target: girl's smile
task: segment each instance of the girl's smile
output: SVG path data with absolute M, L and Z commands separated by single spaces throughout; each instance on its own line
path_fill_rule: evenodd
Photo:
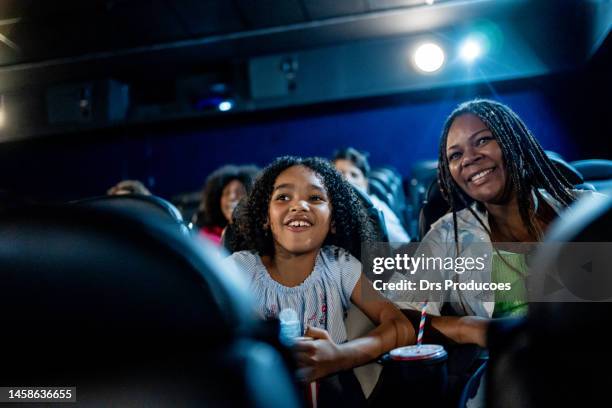
M 318 250 L 323 244 L 330 230 L 332 209 L 326 190 L 320 177 L 310 169 L 304 166 L 292 166 L 280 173 L 275 182 L 269 207 L 269 215 L 268 220 L 276 249 L 284 250 L 295 255 L 307 253 Z

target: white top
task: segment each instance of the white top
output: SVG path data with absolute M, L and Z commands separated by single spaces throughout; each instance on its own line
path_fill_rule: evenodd
M 249 251 L 236 252 L 226 259 L 226 262 L 234 262 L 238 269 L 246 272 L 249 276 L 251 289 L 257 313 L 263 318 L 276 318 L 282 309 L 289 308 L 295 310 L 301 323 L 301 330 L 302 334 L 307 325 L 327 330 L 335 343 L 342 343 L 347 341 L 347 334 L 344 319 L 347 309 L 351 306 L 350 298 L 360 276 L 362 269 L 361 263 L 346 250 L 333 246 L 324 246 L 320 251 L 316 259 L 314 268 L 310 275 L 299 285 L 294 287 L 287 287 L 272 279 L 257 253 Z
M 493 253 L 493 247 L 488 233 L 467 208 L 457 212 L 457 229 L 461 252 L 457 255 L 454 243 L 454 234 L 452 213 L 446 214 L 433 224 L 423 239 L 416 253 L 426 252 L 428 256 L 449 257 L 475 257 Z M 438 299 L 430 299 L 427 312 L 434 315 L 439 315 L 443 303 L 448 301 L 459 315 L 474 315 L 484 317 L 492 317 L 495 302 L 482 301 L 472 292 L 464 293 L 458 289 L 449 292 L 437 291 Z M 453 278 L 460 282 L 491 282 L 492 259 L 489 257 L 484 270 L 479 272 L 467 272 L 460 274 L 453 273 Z M 395 302 L 400 308 L 410 308 L 420 310 L 422 303 L 413 299 L 414 292 L 406 291 L 394 291 L 388 293 L 389 298 Z M 558 214 L 565 210 L 565 207 L 544 190 L 538 190 L 541 196 Z M 479 212 L 474 202 L 471 207 L 479 216 L 488 229 L 488 214 Z M 577 198 L 585 195 L 598 194 L 591 191 L 581 190 L 573 190 Z M 403 278 L 402 274 L 397 273 L 392 276 L 390 282 L 397 282 Z M 533 194 L 536 204 L 537 196 Z M 444 276 L 444 271 L 438 273 Z

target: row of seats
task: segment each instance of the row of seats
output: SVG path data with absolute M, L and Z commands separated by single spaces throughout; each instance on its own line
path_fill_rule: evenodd
M 55 207 L 13 206 L 0 212 L 0 293 L 1 323 L 4 328 L 3 344 L 6 349 L 0 371 L 0 384 L 77 386 L 79 406 L 246 406 L 251 407 L 300 406 L 297 387 L 290 374 L 289 364 L 276 340 L 253 316 L 248 285 L 237 272 L 221 266 L 217 250 L 194 240 L 187 230 L 176 208 L 159 197 L 125 196 L 106 196 Z
M 421 240 L 432 223 L 448 211 L 448 207 L 440 194 L 437 182 L 437 160 L 427 160 L 416 163 L 412 168 L 410 177 L 402 178 L 398 171 L 390 167 L 381 167 L 373 169 L 369 177 L 370 193 L 374 194 L 383 201 L 394 211 L 413 240 Z M 612 161 L 596 159 L 576 161 L 571 163 L 566 162 L 559 154 L 548 150 L 546 153 L 567 180 L 577 188 L 601 191 L 612 190 Z M 173 201 L 183 214 L 185 219 L 190 219 L 201 198 L 199 192 L 175 197 Z M 374 223 L 380 241 L 387 241 L 387 234 L 382 215 L 374 208 L 367 196 L 357 191 L 369 214 Z
M 0 271 L 3 283 L 0 287 L 0 307 L 7 312 L 0 319 L 9 330 L 4 343 L 11 352 L 4 357 L 0 378 L 4 383 L 78 385 L 80 405 L 181 405 L 298 406 L 297 390 L 276 340 L 277 333 L 270 334 L 252 317 L 247 286 L 234 271 L 220 268 L 217 252 L 192 240 L 176 208 L 161 198 L 135 196 L 112 196 L 83 200 L 59 207 L 15 206 L 0 213 Z M 601 395 L 607 376 L 595 382 L 571 370 L 586 371 L 594 364 L 583 356 L 559 358 L 580 343 L 582 334 L 607 321 L 609 307 L 579 306 L 572 304 L 535 304 L 527 320 L 493 327 L 490 335 L 491 353 L 488 397 L 493 406 L 538 406 L 547 401 L 563 402 L 566 394 L 555 396 L 557 384 L 589 390 L 589 395 Z M 581 202 L 570 216 L 553 226 L 549 241 L 597 242 L 608 236 L 612 223 L 612 198 Z M 542 272 L 551 269 L 562 256 L 563 247 L 556 253 L 544 252 L 535 258 Z M 584 344 L 607 365 L 611 357 L 603 340 Z M 608 284 L 607 274 L 589 274 L 590 284 L 596 287 Z M 524 378 L 532 371 L 547 380 L 534 386 Z

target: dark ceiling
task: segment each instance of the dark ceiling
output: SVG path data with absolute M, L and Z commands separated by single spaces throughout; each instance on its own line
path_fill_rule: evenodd
M 217 36 L 291 25 L 347 16 L 360 16 L 379 11 L 424 6 L 425 0 L 52 0 L 3 0 L 0 4 L 0 40 L 3 45 L 0 51 L 0 65 L 6 65 L 99 52 L 121 50 L 213 36 Z
M 72 83 L 112 79 L 129 86 L 130 99 L 127 121 L 149 116 L 161 119 L 167 111 L 180 116 L 194 114 L 193 106 L 185 110 L 185 100 L 220 81 L 232 89 L 238 102 L 235 111 L 262 109 L 413 91 L 427 87 L 459 85 L 467 78 L 466 73 L 449 61 L 448 68 L 436 78 L 416 75 L 396 66 L 403 42 L 428 34 L 451 43 L 477 23 L 490 22 L 505 33 L 506 42 L 501 52 L 479 67 L 486 74 L 483 80 L 499 80 L 548 74 L 577 67 L 588 59 L 607 35 L 612 22 L 612 3 L 608 0 L 437 0 L 380 0 L 0 0 L 0 89 L 7 112 L 12 113 L 11 128 L 5 126 L 3 139 L 7 140 L 45 132 L 60 132 L 64 128 L 49 127 L 49 106 L 58 104 L 49 95 L 49 88 Z M 257 97 L 252 84 L 268 86 L 266 79 L 255 75 L 258 67 L 272 66 L 272 74 L 278 75 L 278 62 L 267 58 L 284 58 L 287 53 L 299 54 L 300 85 L 292 95 Z
M 31 85 L 31 81 L 56 82 L 99 74 L 140 75 L 144 67 L 156 66 L 179 71 L 189 66 L 212 64 L 264 54 L 317 47 L 351 41 L 401 35 L 435 29 L 475 18 L 494 18 L 520 12 L 525 0 L 438 0 L 432 5 L 427 5 L 425 0 L 52 0 L 2 0 L 0 4 L 0 90 Z

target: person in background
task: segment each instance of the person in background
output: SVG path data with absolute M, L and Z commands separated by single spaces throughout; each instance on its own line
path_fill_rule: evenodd
M 123 180 L 111 188 L 107 191 L 107 195 L 126 195 L 130 194 L 151 196 L 151 192 L 147 189 L 143 183 L 137 180 Z
M 212 172 L 207 179 L 203 191 L 199 208 L 194 218 L 194 223 L 199 229 L 201 236 L 205 237 L 215 243 L 220 244 L 222 235 L 224 230 L 232 221 L 232 214 L 241 199 L 247 195 L 251 188 L 254 178 L 259 170 L 256 166 L 250 165 L 226 165 Z
M 351 147 L 336 151 L 332 161 L 337 170 L 354 186 L 368 193 L 368 176 L 370 171 L 370 167 L 366 155 Z M 410 242 L 410 237 L 402 225 L 398 217 L 390 207 L 383 201 L 373 194 L 368 194 L 373 205 L 383 213 L 390 242 Z

